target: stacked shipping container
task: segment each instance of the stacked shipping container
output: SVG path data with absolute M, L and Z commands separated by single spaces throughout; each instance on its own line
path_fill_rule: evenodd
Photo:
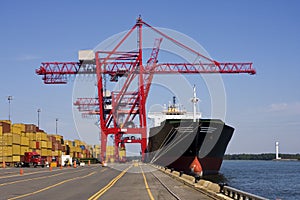
M 79 140 L 69 141 L 64 141 L 63 136 L 59 135 L 49 135 L 39 128 L 33 124 L 11 124 L 11 122 L 7 120 L 2 120 L 0 123 L 0 162 L 4 161 L 7 162 L 17 162 L 21 161 L 23 156 L 25 152 L 37 152 L 49 162 L 54 158 L 58 158 L 65 154 L 69 154 L 73 157 L 82 158 L 92 158 L 94 151 L 92 147 L 87 145 L 83 142 Z

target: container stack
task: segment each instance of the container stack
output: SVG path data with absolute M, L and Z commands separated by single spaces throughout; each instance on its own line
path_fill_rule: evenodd
M 37 152 L 45 159 L 50 162 L 54 159 L 58 160 L 63 155 L 67 155 L 68 153 L 71 157 L 82 158 L 92 158 L 93 154 L 90 152 L 94 152 L 93 148 L 85 143 L 79 140 L 64 140 L 63 136 L 55 134 L 48 134 L 33 124 L 13 124 L 8 120 L 0 120 L 0 162 L 13 163 L 22 161 L 23 156 L 25 152 Z
M 12 122 L 3 120 L 4 121 L 0 121 L 0 152 L 1 150 L 0 156 L 0 160 L 1 162 L 7 160 L 11 162 L 12 162 L 12 136 L 11 136 L 7 134 L 11 132 L 11 123 Z
M 95 158 L 100 159 L 100 145 L 94 145 L 89 147 L 91 148 L 89 149 L 92 149 L 92 156 Z

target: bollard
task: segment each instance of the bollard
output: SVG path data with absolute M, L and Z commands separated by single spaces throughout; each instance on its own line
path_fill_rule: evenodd
M 62 165 L 60 165 L 60 169 L 62 169 Z
M 2 166 L 4 169 L 6 166 L 5 161 L 3 161 Z
M 90 160 L 88 160 L 88 166 L 90 166 Z
M 50 164 L 49 170 L 52 171 L 52 166 Z
M 23 169 L 21 167 L 20 171 L 20 175 L 23 175 Z
M 73 164 L 74 168 L 78 167 L 76 165 L 76 161 L 74 161 L 74 166 Z

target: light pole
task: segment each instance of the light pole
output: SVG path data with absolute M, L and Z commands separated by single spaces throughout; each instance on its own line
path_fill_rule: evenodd
M 37 109 L 38 117 L 38 127 L 40 127 L 39 123 L 40 125 L 40 118 L 39 120 L 40 116 L 41 109 Z
M 13 100 L 12 96 L 8 96 L 9 108 L 9 116 L 8 117 L 10 121 L 11 119 L 11 100 Z
M 56 118 L 56 136 L 58 132 L 58 118 Z

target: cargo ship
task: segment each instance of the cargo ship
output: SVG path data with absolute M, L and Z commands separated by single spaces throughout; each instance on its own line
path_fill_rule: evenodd
M 173 104 L 169 103 L 168 107 L 165 106 L 164 112 L 154 113 L 149 113 L 148 118 L 153 120 L 154 127 L 150 128 L 147 152 L 147 158 L 148 162 L 162 166 L 196 176 L 218 174 L 220 168 L 222 163 L 224 154 L 228 144 L 232 137 L 234 130 L 234 128 L 225 124 L 222 120 L 216 119 L 205 119 L 201 118 L 201 113 L 196 111 L 196 105 L 199 100 L 196 96 L 196 89 L 194 86 L 194 94 L 191 100 L 194 106 L 193 112 L 187 112 L 180 108 L 180 106 L 176 104 L 176 98 L 173 96 Z

